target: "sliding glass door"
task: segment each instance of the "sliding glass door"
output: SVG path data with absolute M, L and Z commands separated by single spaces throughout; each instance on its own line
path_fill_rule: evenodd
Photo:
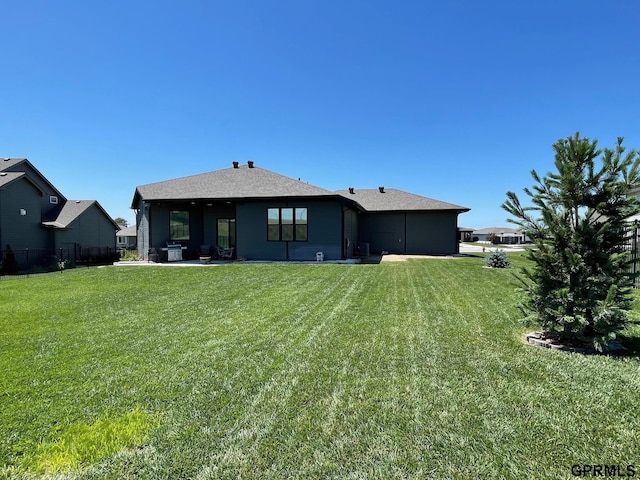
M 217 246 L 224 248 L 228 248 L 235 247 L 236 240 L 235 239 L 235 235 L 236 231 L 235 226 L 235 218 L 219 218 L 217 221 Z

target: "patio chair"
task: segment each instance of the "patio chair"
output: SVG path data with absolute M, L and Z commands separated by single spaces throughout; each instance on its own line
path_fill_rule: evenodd
M 230 259 L 233 257 L 234 247 L 225 248 L 218 246 L 216 246 L 218 255 L 221 259 Z

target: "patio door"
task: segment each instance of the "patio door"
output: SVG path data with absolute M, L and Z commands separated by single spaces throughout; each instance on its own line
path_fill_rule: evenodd
M 228 248 L 235 247 L 236 240 L 235 239 L 236 228 L 235 227 L 235 218 L 219 218 L 217 221 L 217 246 L 224 248 Z

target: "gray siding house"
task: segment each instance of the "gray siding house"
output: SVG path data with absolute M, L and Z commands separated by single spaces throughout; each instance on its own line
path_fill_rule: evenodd
M 136 248 L 137 234 L 135 226 L 128 226 L 120 229 L 116 234 L 116 245 L 118 249 L 132 250 Z
M 21 269 L 42 263 L 61 249 L 65 249 L 65 258 L 74 259 L 85 254 L 96 256 L 96 250 L 115 252 L 115 232 L 119 227 L 95 200 L 72 201 L 63 196 L 26 158 L 0 158 L 0 253 L 9 245 L 14 253 Z
M 136 187 L 131 207 L 136 210 L 138 250 L 145 260 L 158 253 L 160 260 L 167 260 L 170 245 L 180 244 L 185 258 L 196 258 L 199 251 L 208 246 L 234 248 L 234 256 L 252 260 L 314 260 L 320 251 L 327 260 L 345 259 L 371 252 L 451 254 L 458 252 L 457 215 L 468 210 L 467 208 L 392 189 L 331 191 L 257 167 L 250 161 L 246 166 L 234 161 L 231 168 Z

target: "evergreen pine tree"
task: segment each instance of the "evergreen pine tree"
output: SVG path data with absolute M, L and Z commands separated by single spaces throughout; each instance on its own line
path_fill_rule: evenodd
M 598 150 L 596 142 L 576 135 L 554 143 L 556 172 L 541 178 L 533 169 L 531 173 L 535 183 L 533 190 L 524 188 L 533 205 L 523 206 L 514 192 L 508 192 L 502 207 L 515 218 L 508 221 L 518 225 L 535 245 L 527 254 L 534 267 L 522 269 L 524 289 L 527 295 L 521 307 L 528 320 L 540 325 L 547 336 L 566 342 L 590 342 L 598 351 L 606 350 L 610 342 L 628 323 L 628 312 L 632 307 L 632 292 L 634 277 L 630 272 L 631 255 L 627 248 L 631 231 L 628 218 L 640 212 L 640 201 L 629 192 L 640 183 L 640 157 L 634 149 L 624 156 L 623 139 L 619 137 L 615 149 Z

